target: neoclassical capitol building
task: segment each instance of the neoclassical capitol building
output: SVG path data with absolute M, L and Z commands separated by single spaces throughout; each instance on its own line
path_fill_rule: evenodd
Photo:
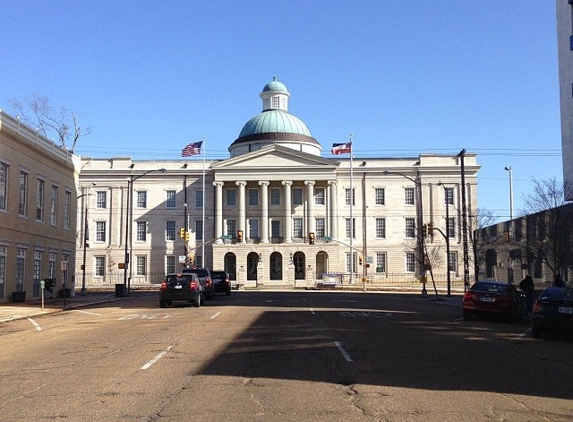
M 423 153 L 409 158 L 362 158 L 352 154 L 333 155 L 323 156 L 323 147 L 303 121 L 289 112 L 289 90 L 276 79 L 265 85 L 261 93 L 262 111 L 247 122 L 229 148 L 229 159 L 210 160 L 200 154 L 176 160 L 133 160 L 125 157 L 97 158 L 82 157 L 78 198 L 78 239 L 76 259 L 76 288 L 83 282 L 88 286 L 116 284 L 126 280 L 132 285 L 157 283 L 165 273 L 177 271 L 186 265 L 206 266 L 214 270 L 227 270 L 239 286 L 250 288 L 283 288 L 306 287 L 326 279 L 342 279 L 345 283 L 419 277 L 425 266 L 419 255 L 423 227 L 431 224 L 434 228 L 423 240 L 437 258 L 432 263 L 435 272 L 444 279 L 448 261 L 452 281 L 463 278 L 463 221 L 477 214 L 477 166 L 475 154 L 440 155 Z

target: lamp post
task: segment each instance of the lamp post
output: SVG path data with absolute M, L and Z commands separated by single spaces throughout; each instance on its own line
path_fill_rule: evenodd
M 509 173 L 509 191 L 510 211 L 510 220 L 513 220 L 513 189 L 512 172 L 512 168 L 511 166 L 507 166 L 503 169 Z
M 446 247 L 446 252 L 447 256 L 446 260 L 447 274 L 446 273 L 447 279 L 447 296 L 450 297 L 451 295 L 451 285 L 450 262 L 450 245 L 449 216 L 449 208 L 450 198 L 448 194 L 448 188 L 441 181 L 437 184 L 444 187 L 445 198 L 446 212 L 446 231 L 445 235 Z
M 86 279 L 86 261 L 87 247 L 87 243 L 89 239 L 89 235 L 88 230 L 89 230 L 88 221 L 88 207 L 87 198 L 83 200 L 84 202 L 83 240 L 83 250 L 82 273 L 82 285 L 80 293 L 81 297 L 86 295 L 86 289 L 85 285 Z M 76 197 L 78 201 L 81 198 L 86 197 L 90 195 L 90 193 L 85 191 L 84 187 L 84 193 Z M 95 186 L 95 182 L 91 185 Z
M 399 172 L 384 170 L 383 175 L 397 175 L 409 180 L 415 184 L 416 188 L 416 203 L 417 223 L 417 237 L 418 261 L 420 273 L 420 276 L 424 276 L 425 272 L 424 245 L 422 228 L 423 226 L 423 208 L 422 201 L 421 180 L 419 171 L 417 171 L 415 179 Z M 426 282 L 422 283 L 422 297 L 427 297 Z
M 159 169 L 155 169 L 149 170 L 135 177 L 132 173 L 128 179 L 128 191 L 126 212 L 125 233 L 124 258 L 123 292 L 127 292 L 128 297 L 130 294 L 130 282 L 131 276 L 128 280 L 127 272 L 129 266 L 131 269 L 131 264 L 130 260 L 131 256 L 131 230 L 130 230 L 133 211 L 133 183 L 137 180 L 152 172 L 166 172 L 165 168 L 161 168 Z

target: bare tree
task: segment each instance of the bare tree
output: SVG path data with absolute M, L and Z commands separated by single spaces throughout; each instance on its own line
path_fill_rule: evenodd
M 563 272 L 573 264 L 573 205 L 565 201 L 566 186 L 560 184 L 554 179 L 543 181 L 533 179 L 534 187 L 533 193 L 523 196 L 526 218 L 526 245 L 527 261 L 530 266 L 535 259 L 542 262 L 554 273 Z
M 473 265 L 475 281 L 479 279 L 479 273 L 486 261 L 486 252 L 490 249 L 494 249 L 504 241 L 503 237 L 498 235 L 494 236 L 490 236 L 485 229 L 485 228 L 493 225 L 496 219 L 490 211 L 483 209 L 477 209 L 477 215 L 470 219 L 472 227 L 469 228 L 469 241 L 470 241 L 473 253 L 469 258 Z
M 37 128 L 45 138 L 51 139 L 57 137 L 60 146 L 74 153 L 79 138 L 87 136 L 91 133 L 91 127 L 83 128 L 79 125 L 79 120 L 83 115 L 72 112 L 63 107 L 56 109 L 51 105 L 48 98 L 34 93 L 31 97 L 22 102 L 16 99 L 9 100 L 13 108 L 19 112 L 21 119 L 28 124 Z

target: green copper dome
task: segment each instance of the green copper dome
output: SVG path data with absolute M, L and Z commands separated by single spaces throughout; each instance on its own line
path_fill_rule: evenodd
M 273 91 L 277 92 L 278 91 L 288 92 L 288 91 L 285 85 L 277 80 L 276 81 L 276 76 L 274 79 L 263 88 L 263 92 Z
M 251 119 L 245 124 L 238 137 L 241 138 L 251 135 L 267 133 L 281 133 L 298 134 L 307 136 L 311 136 L 310 132 L 306 125 L 299 119 L 295 116 L 284 110 L 271 109 L 264 111 Z

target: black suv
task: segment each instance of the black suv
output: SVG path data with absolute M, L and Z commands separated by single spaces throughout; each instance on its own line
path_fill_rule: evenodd
M 160 296 L 159 303 L 160 307 L 164 308 L 168 305 L 171 305 L 175 302 L 186 302 L 192 304 L 196 307 L 200 307 L 204 299 L 204 290 L 203 286 L 199 280 L 198 276 L 192 273 L 187 274 L 171 273 L 172 274 L 167 274 L 160 287 Z
M 224 293 L 228 296 L 231 295 L 231 284 L 230 277 L 228 273 L 224 271 L 211 271 L 212 276 L 214 285 L 214 289 L 216 293 Z
M 203 268 L 191 267 L 189 268 L 184 268 L 182 271 L 183 274 L 193 273 L 196 274 L 204 289 L 204 295 L 207 300 L 213 299 L 215 296 L 214 284 L 210 270 L 207 268 Z

